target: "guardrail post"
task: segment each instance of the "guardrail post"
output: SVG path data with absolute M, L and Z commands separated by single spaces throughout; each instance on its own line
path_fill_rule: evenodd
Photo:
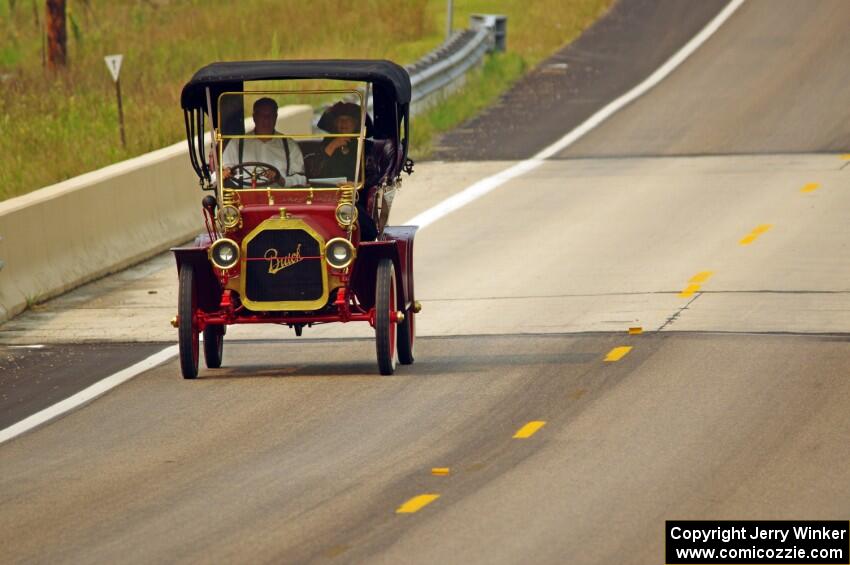
M 470 28 L 477 30 L 483 28 L 489 29 L 492 33 L 493 41 L 490 52 L 502 52 L 506 50 L 507 28 L 507 16 L 498 14 L 470 14 Z

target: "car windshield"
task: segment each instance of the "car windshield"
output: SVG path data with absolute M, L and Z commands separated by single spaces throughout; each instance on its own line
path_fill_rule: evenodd
M 363 155 L 367 118 L 361 110 L 364 97 L 361 90 L 351 89 L 300 91 L 260 90 L 222 93 L 218 105 L 221 142 L 218 146 L 218 169 L 225 187 L 239 189 L 332 188 L 342 186 L 361 185 L 364 173 Z

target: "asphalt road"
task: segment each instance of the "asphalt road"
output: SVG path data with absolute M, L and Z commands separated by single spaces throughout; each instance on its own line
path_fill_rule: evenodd
M 429 226 L 417 238 L 417 288 L 423 302 L 416 364 L 386 378 L 375 375 L 373 344 L 360 327 L 325 327 L 310 340 L 280 339 L 279 328 L 237 328 L 227 336 L 225 367 L 184 383 L 174 361 L 151 370 L 68 416 L 0 446 L 0 561 L 103 562 L 201 561 L 435 563 L 662 563 L 666 519 L 846 519 L 850 513 L 850 384 L 847 374 L 850 293 L 846 215 L 850 175 L 838 132 L 821 130 L 846 114 L 842 98 L 809 81 L 821 70 L 834 85 L 850 85 L 850 71 L 837 64 L 820 70 L 812 68 L 849 48 L 850 3 L 751 1 L 671 77 L 553 160 Z M 172 267 L 164 257 L 115 282 L 102 281 L 2 327 L 0 342 L 46 344 L 49 351 L 68 341 L 145 341 L 127 350 L 174 338 L 165 326 L 175 285 Z M 424 164 L 392 213 L 401 222 L 474 180 L 510 163 Z M 801 116 L 765 135 L 769 116 L 792 112 Z M 783 57 L 749 57 L 754 45 L 776 45 Z M 513 437 L 530 422 L 546 422 L 527 438 Z M 779 77 L 771 92 L 755 85 L 758 77 Z M 110 326 L 103 318 L 111 310 L 119 321 Z M 725 104 L 720 93 L 733 93 L 735 104 Z
M 848 82 L 847 60 L 850 55 L 850 47 L 845 31 L 850 20 L 850 5 L 842 0 L 818 0 L 811 2 L 757 0 L 744 4 L 736 15 L 683 67 L 673 74 L 657 92 L 636 102 L 610 122 L 584 138 L 566 152 L 565 156 L 748 154 L 771 153 L 842 152 L 850 149 L 850 105 L 842 101 Z
M 441 137 L 434 158 L 452 161 L 523 159 L 561 138 L 565 132 L 573 129 L 610 101 L 621 95 L 648 76 L 704 27 L 729 0 L 628 0 L 616 2 L 608 14 L 570 44 L 547 59 L 485 111 Z

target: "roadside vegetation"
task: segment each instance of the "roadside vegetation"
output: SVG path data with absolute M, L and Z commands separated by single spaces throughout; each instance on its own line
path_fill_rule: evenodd
M 508 16 L 507 51 L 489 57 L 481 68 L 468 75 L 463 88 L 439 104 L 412 120 L 411 154 L 415 158 L 427 157 L 440 133 L 448 130 L 473 117 L 490 105 L 526 72 L 556 51 L 576 38 L 608 9 L 614 0 L 504 0 L 498 1 L 469 0 L 455 2 L 454 27 L 467 27 L 470 13 L 496 13 Z M 446 13 L 437 21 L 444 27 Z
M 445 32 L 446 0 L 363 0 L 355 5 L 337 0 L 242 0 L 238 3 L 215 0 L 144 0 L 113 2 L 102 0 L 68 0 L 68 68 L 55 73 L 44 69 L 44 0 L 0 0 L 0 200 L 19 195 L 91 170 L 177 142 L 183 137 L 183 119 L 178 97 L 183 84 L 197 68 L 214 60 L 294 58 L 390 58 L 403 64 L 411 62 L 441 43 Z M 498 13 L 508 15 L 508 52 L 491 58 L 468 82 L 464 90 L 413 122 L 414 157 L 427 156 L 434 135 L 463 121 L 490 103 L 525 71 L 575 37 L 605 10 L 612 0 L 455 0 L 454 27 L 467 27 L 470 13 Z M 121 81 L 128 147 L 120 145 L 114 85 L 102 57 L 116 53 L 124 54 Z

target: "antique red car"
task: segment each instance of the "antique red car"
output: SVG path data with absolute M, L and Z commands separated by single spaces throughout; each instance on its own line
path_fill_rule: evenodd
M 178 315 L 172 322 L 178 329 L 182 376 L 190 380 L 198 376 L 200 333 L 207 368 L 220 368 L 227 326 L 235 324 L 280 324 L 292 328 L 299 337 L 305 327 L 332 322 L 367 322 L 374 328 L 379 373 L 392 375 L 397 365 L 414 362 L 415 314 L 421 309 L 414 296 L 413 253 L 415 226 L 386 226 L 392 200 L 401 183 L 401 172 L 412 172 L 412 162 L 407 157 L 411 84 L 407 71 L 391 61 L 352 60 L 217 62 L 200 69 L 184 87 L 181 98 L 191 159 L 202 189 L 211 192 L 201 201 L 206 230 L 192 245 L 173 249 L 179 273 Z

